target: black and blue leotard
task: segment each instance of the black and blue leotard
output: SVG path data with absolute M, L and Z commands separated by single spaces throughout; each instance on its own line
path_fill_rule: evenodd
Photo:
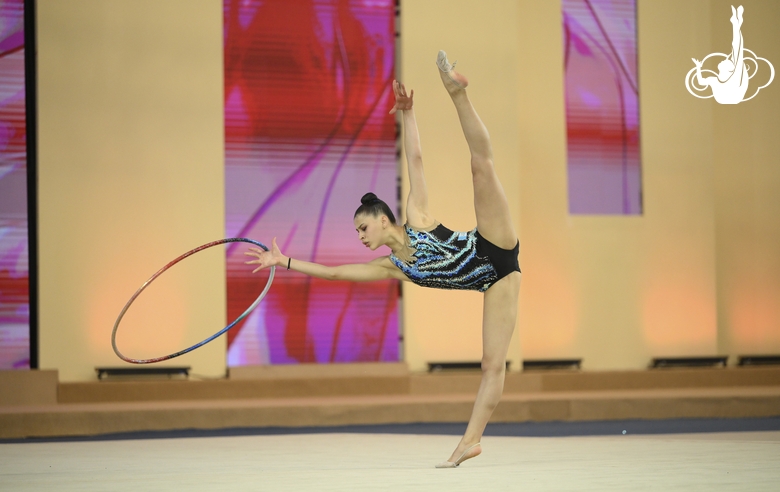
M 412 254 L 416 260 L 408 264 L 391 253 L 390 260 L 414 283 L 421 286 L 445 289 L 472 290 L 483 292 L 496 282 L 513 271 L 520 271 L 517 259 L 519 244 L 512 250 L 505 250 L 497 247 L 480 235 L 476 228 L 468 232 L 455 232 L 440 224 L 431 231 L 419 231 L 405 224 L 404 229 L 409 239 L 409 246 L 416 251 Z

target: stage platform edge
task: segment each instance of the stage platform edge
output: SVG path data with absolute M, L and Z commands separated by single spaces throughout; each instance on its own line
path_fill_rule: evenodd
M 284 373 L 284 368 L 253 369 L 218 380 L 99 381 L 82 383 L 57 383 L 57 401 L 51 399 L 51 391 L 39 393 L 48 397 L 14 399 L 6 396 L 0 402 L 0 438 L 47 437 L 108 434 L 126 432 L 247 427 L 306 427 L 431 422 L 467 422 L 479 383 L 480 372 L 409 373 L 403 364 L 349 365 L 341 367 L 298 367 Z M 627 419 L 740 418 L 780 416 L 780 367 L 704 368 L 700 369 L 658 369 L 638 371 L 531 371 L 507 374 L 504 395 L 491 422 L 591 421 Z M 3 371 L 0 375 L 0 394 L 14 389 L 34 371 Z M 37 376 L 52 386 L 52 373 Z

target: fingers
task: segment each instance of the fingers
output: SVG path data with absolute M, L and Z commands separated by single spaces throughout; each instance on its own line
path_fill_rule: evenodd
M 272 265 L 273 263 L 274 254 L 280 252 L 276 240 L 276 236 L 272 240 L 272 250 L 267 250 L 255 247 L 250 247 L 249 250 L 244 252 L 244 255 L 255 258 L 244 263 L 250 265 L 259 265 L 252 272 L 253 274 Z
M 402 84 L 400 84 L 400 93 L 403 98 L 412 99 L 414 94 L 414 90 L 412 88 L 408 95 L 405 86 Z
M 260 255 L 256 255 L 256 259 L 246 261 L 245 264 L 256 264 L 262 262 L 262 257 L 261 259 Z M 248 256 L 253 256 L 253 255 L 246 253 Z
M 411 100 L 413 96 L 413 90 L 407 95 L 406 89 L 404 85 L 396 80 L 394 80 L 392 85 L 395 98 L 395 103 L 389 112 L 391 115 L 396 113 L 400 109 L 407 109 L 411 108 Z M 401 106 L 399 109 L 399 105 Z
M 405 88 L 404 84 L 401 83 L 394 79 L 393 84 L 393 88 L 394 94 L 396 98 L 401 97 L 407 97 L 406 89 Z
M 262 261 L 264 260 L 257 258 L 259 259 L 250 260 L 245 262 L 245 264 L 249 265 L 254 264 L 262 264 Z
M 268 252 L 269 250 L 259 248 L 255 247 L 248 247 L 249 251 L 244 253 L 245 254 L 251 254 L 250 252 L 258 253 L 260 254 Z M 276 247 L 276 238 L 273 238 L 272 243 L 272 247 Z
M 249 264 L 258 263 L 262 261 L 263 256 L 270 252 L 254 247 L 250 247 L 249 250 L 244 252 L 244 255 L 256 258 L 256 259 L 245 262 L 245 264 Z

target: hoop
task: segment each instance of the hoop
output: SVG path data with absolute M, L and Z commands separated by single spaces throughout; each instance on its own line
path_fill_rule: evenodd
M 166 265 L 149 278 L 135 293 L 125 305 L 121 311 L 114 325 L 111 338 L 112 346 L 115 353 L 119 358 L 127 362 L 137 364 L 146 364 L 158 362 L 174 358 L 185 354 L 213 340 L 226 332 L 247 316 L 264 298 L 270 288 L 274 277 L 276 266 L 272 266 L 266 286 L 253 303 L 239 316 L 224 328 L 213 335 L 190 347 L 175 353 L 150 359 L 132 359 L 125 356 L 118 349 L 116 343 L 116 333 L 121 320 L 132 303 L 149 284 L 171 267 L 182 260 L 196 253 L 214 246 L 227 243 L 240 242 L 250 243 L 268 251 L 268 247 L 257 241 L 246 238 L 227 238 L 208 243 L 191 250 L 178 257 Z

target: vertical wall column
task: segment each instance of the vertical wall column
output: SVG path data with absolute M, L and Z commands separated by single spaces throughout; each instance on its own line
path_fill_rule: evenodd
M 224 236 L 224 155 L 222 34 L 222 4 L 220 0 L 102 0 L 38 0 L 40 325 L 40 368 L 58 370 L 62 381 L 95 379 L 94 367 L 122 365 L 111 350 L 110 337 L 114 320 L 128 298 L 156 270 L 186 250 Z M 127 331 L 120 330 L 123 353 L 141 358 L 179 350 L 222 328 L 226 323 L 224 251 L 208 256 L 198 255 L 174 268 L 180 270 L 146 291 L 128 315 Z M 170 363 L 174 365 L 192 365 L 193 371 L 207 376 L 225 373 L 225 342 L 223 338 Z
M 780 79 L 776 73 L 774 81 L 750 100 L 734 105 L 718 105 L 711 99 L 702 102 L 712 106 L 714 135 L 713 149 L 717 259 L 718 332 L 718 353 L 726 355 L 780 354 L 780 218 L 780 140 L 776 137 L 780 131 Z M 745 47 L 772 63 L 776 72 L 780 71 L 780 32 L 776 27 L 780 22 L 780 3 L 770 0 L 745 0 L 741 31 Z M 712 1 L 709 20 L 712 26 L 712 43 L 702 56 L 713 52 L 730 53 L 732 40 L 731 7 L 740 4 L 722 0 Z M 771 71 L 765 62 L 759 60 L 758 69 L 748 85 L 747 98 L 768 81 Z

